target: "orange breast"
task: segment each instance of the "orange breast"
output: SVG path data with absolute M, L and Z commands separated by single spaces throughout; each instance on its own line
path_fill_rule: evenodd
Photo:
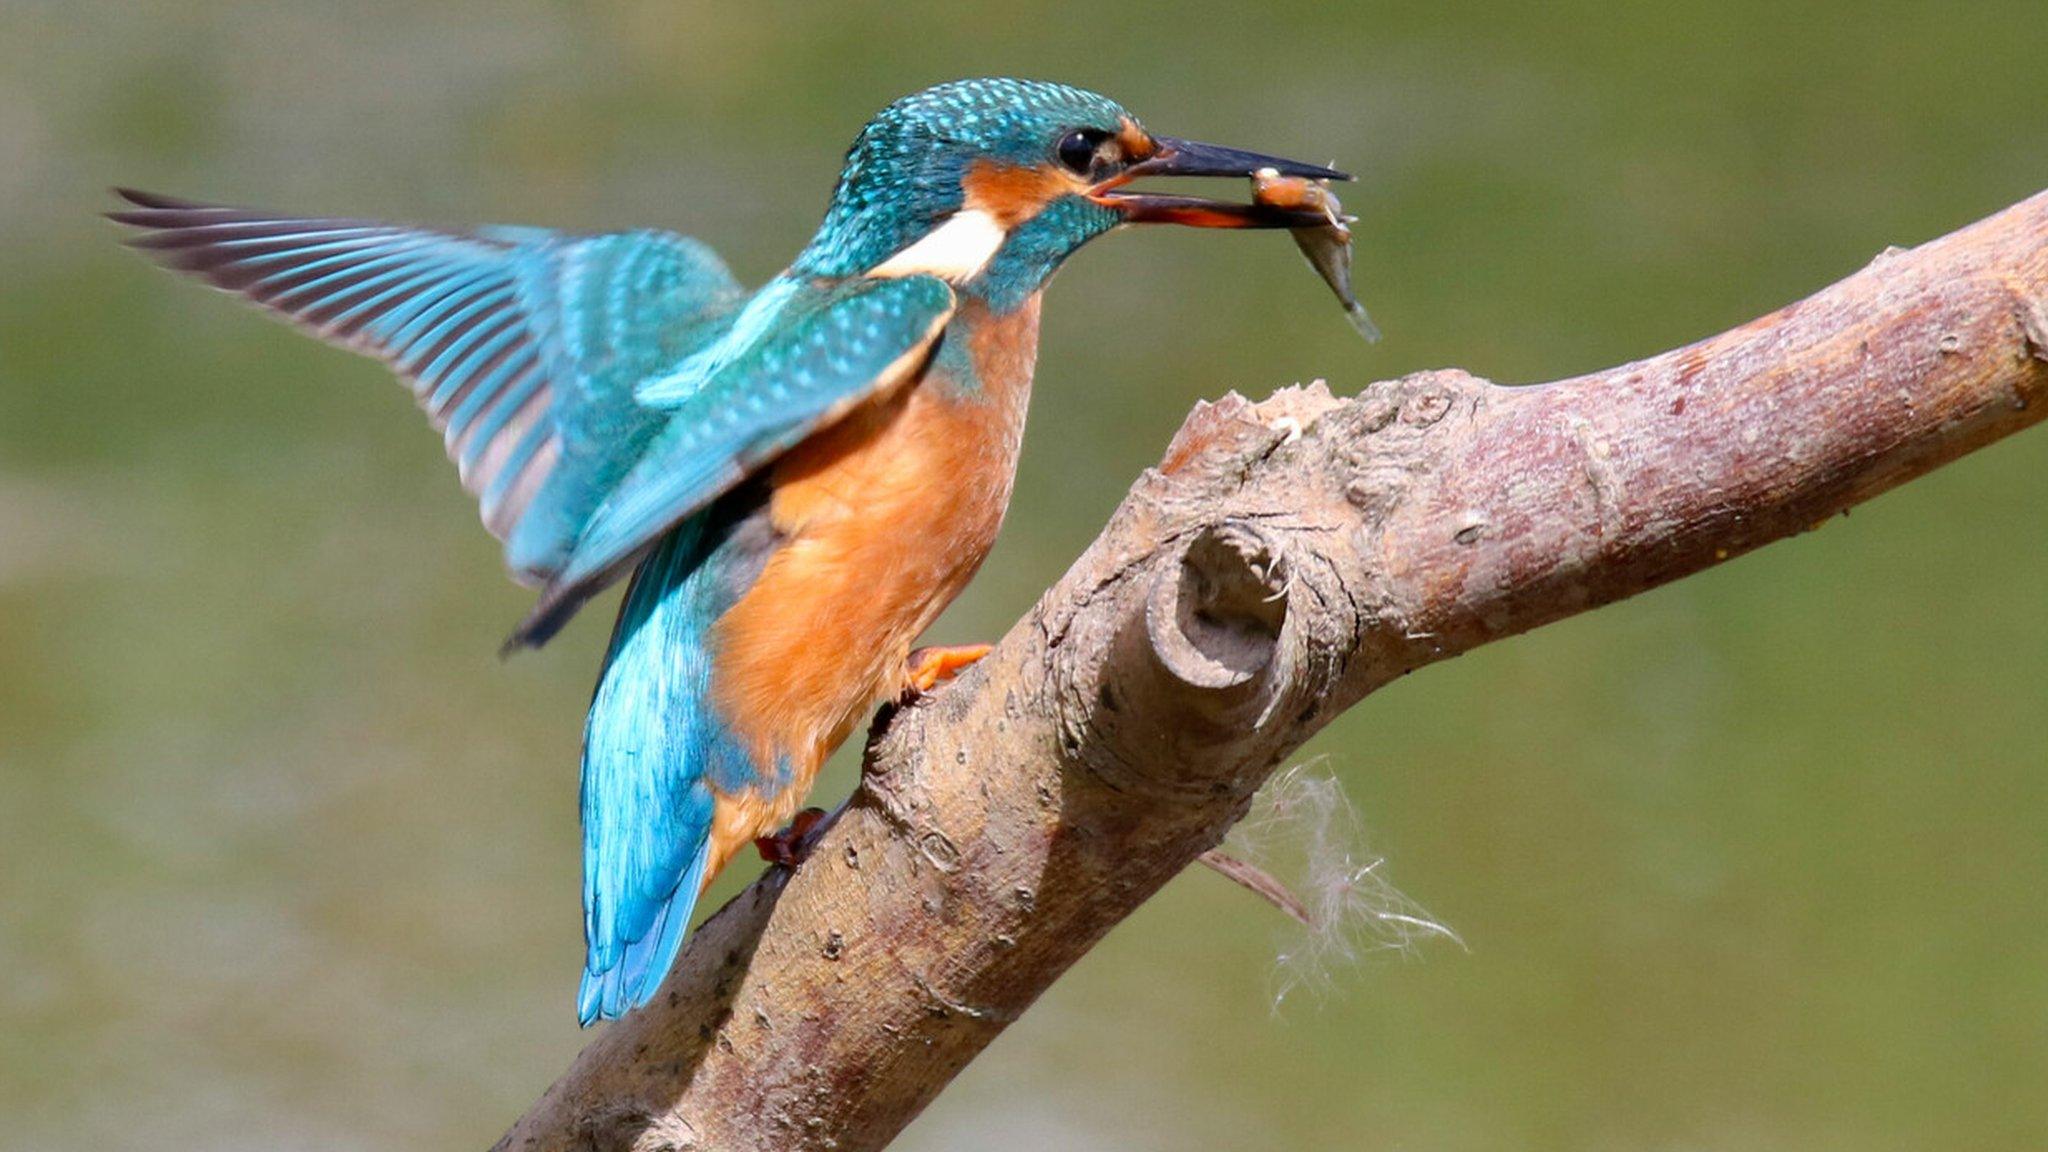
M 879 699 L 902 691 L 909 645 L 963 589 L 993 544 L 1011 493 L 1037 341 L 1037 298 L 999 318 L 974 301 L 963 301 L 944 339 L 967 339 L 979 386 L 957 387 L 937 358 L 921 380 L 851 415 L 782 458 L 771 471 L 770 517 L 785 539 L 746 595 L 717 623 L 713 695 L 722 714 L 761 765 L 785 764 L 792 773 L 785 786 L 722 798 L 713 831 L 712 872 L 747 840 L 781 826 L 801 803 L 820 764 Z

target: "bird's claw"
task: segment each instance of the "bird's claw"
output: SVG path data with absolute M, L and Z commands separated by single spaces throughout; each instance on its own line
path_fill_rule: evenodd
M 906 686 L 901 698 L 906 702 L 928 693 L 989 653 L 992 646 L 988 644 L 922 647 L 911 652 L 906 662 Z
M 829 824 L 826 811 L 812 806 L 798 812 L 787 827 L 773 834 L 756 838 L 754 844 L 762 859 L 768 863 L 794 868 L 805 860 Z

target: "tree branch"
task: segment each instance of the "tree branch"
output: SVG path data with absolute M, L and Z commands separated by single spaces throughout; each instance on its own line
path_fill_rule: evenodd
M 1346 708 L 1390 679 L 1482 644 L 1646 590 L 1798 531 L 2042 418 L 2048 383 L 2048 193 L 1910 252 L 1893 250 L 1824 292 L 1725 334 L 1642 362 L 1550 385 L 1504 389 L 1456 370 L 1421 373 L 1336 401 L 1320 386 L 1196 406 L 1158 468 L 1144 474 L 1100 538 L 987 658 L 931 697 L 877 719 L 860 789 L 804 866 L 770 873 L 700 928 L 658 1000 L 604 1031 L 501 1141 L 500 1149 L 873 1149 L 883 1147 L 981 1050 L 1110 929 L 1226 832 L 1275 765 Z

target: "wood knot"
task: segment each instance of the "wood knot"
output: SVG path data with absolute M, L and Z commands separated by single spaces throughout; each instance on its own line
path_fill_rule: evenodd
M 1278 546 L 1251 524 L 1232 520 L 1205 528 L 1187 545 L 1179 562 L 1156 579 L 1145 610 L 1146 637 L 1159 664 L 1178 680 L 1198 688 L 1225 689 L 1248 683 L 1271 663 L 1287 615 L 1290 578 Z
M 1414 373 L 1400 379 L 1392 386 L 1392 395 L 1398 404 L 1398 419 L 1403 426 L 1418 430 L 1431 428 L 1462 406 L 1469 412 L 1484 403 L 1486 394 L 1492 387 L 1486 381 L 1458 369 L 1438 369 Z
M 2037 360 L 2048 362 L 2048 303 L 2036 295 L 2022 294 L 2018 300 L 2017 308 L 2024 352 Z
M 1421 392 L 1411 398 L 1404 407 L 1401 416 L 1403 422 L 1415 427 L 1428 427 L 1438 422 L 1450 411 L 1453 401 L 1451 394 L 1446 391 L 1432 389 Z
M 942 872 L 952 872 L 959 867 L 961 854 L 957 846 L 942 832 L 932 830 L 925 833 L 919 840 L 921 854 L 936 868 Z

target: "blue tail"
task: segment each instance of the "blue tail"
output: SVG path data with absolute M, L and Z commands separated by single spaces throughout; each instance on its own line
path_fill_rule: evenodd
M 675 528 L 640 566 L 627 592 L 586 725 L 582 784 L 587 959 L 577 1005 L 582 1024 L 621 1016 L 654 996 L 679 951 L 700 890 L 705 880 L 716 784 L 726 792 L 752 784 L 756 773 L 708 699 L 712 661 L 709 630 L 757 573 L 765 536 L 716 508 Z
M 617 951 L 618 959 L 602 973 L 591 970 L 596 961 L 596 947 L 592 946 L 580 984 L 577 1009 L 580 1023 L 586 1028 L 600 1019 L 615 1019 L 651 1000 L 678 954 L 701 888 L 709 841 L 701 844 L 676 886 L 657 904 L 653 922 L 639 939 L 627 942 Z

